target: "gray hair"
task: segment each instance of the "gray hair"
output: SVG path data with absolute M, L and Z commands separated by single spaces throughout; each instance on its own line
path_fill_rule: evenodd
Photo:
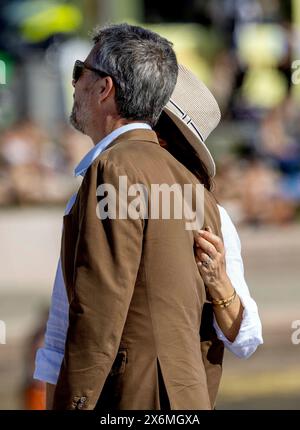
M 95 44 L 93 61 L 96 67 L 104 71 L 114 80 L 115 88 L 115 99 L 119 115 L 123 118 L 130 120 L 137 120 L 147 122 L 153 127 L 157 122 L 162 110 L 170 98 L 176 84 L 178 72 L 178 66 L 176 56 L 171 42 L 157 34 L 144 28 L 123 23 L 100 28 L 95 30 L 93 34 L 93 40 Z

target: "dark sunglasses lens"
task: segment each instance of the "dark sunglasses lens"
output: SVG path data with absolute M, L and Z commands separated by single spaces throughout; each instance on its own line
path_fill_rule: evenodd
M 76 83 L 78 81 L 81 75 L 84 68 L 84 65 L 82 63 L 76 62 L 73 69 L 73 79 Z

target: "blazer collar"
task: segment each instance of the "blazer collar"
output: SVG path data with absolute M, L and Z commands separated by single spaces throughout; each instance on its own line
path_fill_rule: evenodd
M 84 176 L 87 170 L 96 158 L 104 151 L 109 147 L 123 140 L 127 140 L 152 141 L 158 143 L 157 137 L 148 124 L 140 123 L 130 123 L 115 130 L 104 138 L 87 153 L 79 163 L 76 167 L 74 171 L 75 176 Z
M 115 139 L 108 145 L 106 149 L 113 146 L 114 145 L 123 141 L 130 141 L 147 142 L 151 142 L 157 144 L 159 144 L 158 138 L 156 133 L 152 130 L 148 129 L 135 129 L 123 133 Z

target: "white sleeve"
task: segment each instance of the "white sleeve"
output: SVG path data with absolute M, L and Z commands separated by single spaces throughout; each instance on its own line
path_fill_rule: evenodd
M 36 379 L 53 384 L 56 384 L 64 354 L 66 336 L 68 328 L 69 314 L 69 305 L 62 274 L 61 261 L 59 260 L 56 273 L 52 295 L 45 336 L 44 346 L 38 349 L 36 356 L 35 363 L 34 379 Z M 68 214 L 73 205 L 77 194 L 73 194 L 66 206 L 65 214 Z
M 239 237 L 235 227 L 232 222 L 227 212 L 223 207 L 219 206 L 221 221 L 221 226 L 225 250 L 226 268 L 227 274 L 241 301 L 244 307 L 242 320 L 239 332 L 234 342 L 230 342 L 223 333 L 218 325 L 214 316 L 214 325 L 218 338 L 224 342 L 225 347 L 237 356 L 241 358 L 247 358 L 254 353 L 258 346 L 263 343 L 262 334 L 262 327 L 256 303 L 251 296 L 244 277 L 244 269 L 241 254 L 241 245 Z

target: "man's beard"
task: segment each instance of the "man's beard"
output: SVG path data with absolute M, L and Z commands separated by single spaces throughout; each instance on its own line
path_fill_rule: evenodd
M 83 133 L 84 133 L 84 129 L 85 130 L 83 122 L 79 121 L 78 118 L 78 105 L 74 100 L 74 102 L 71 114 L 70 115 L 70 122 L 73 127 L 77 130 Z

